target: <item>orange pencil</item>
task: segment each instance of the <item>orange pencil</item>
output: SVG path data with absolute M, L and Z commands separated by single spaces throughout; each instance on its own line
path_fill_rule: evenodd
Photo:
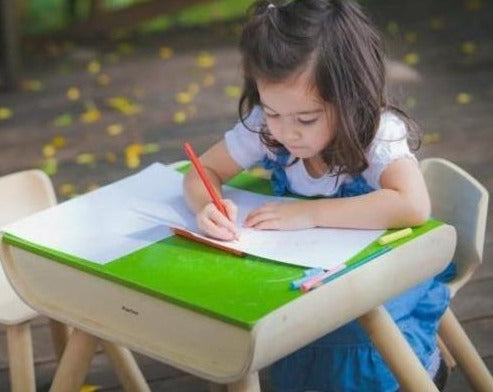
M 194 151 L 192 147 L 189 143 L 184 143 L 184 150 L 194 166 L 197 172 L 208 192 L 214 204 L 219 211 L 225 216 L 229 219 L 227 212 L 225 207 L 221 201 L 219 196 L 216 190 L 213 186 L 208 178 L 204 169 Z

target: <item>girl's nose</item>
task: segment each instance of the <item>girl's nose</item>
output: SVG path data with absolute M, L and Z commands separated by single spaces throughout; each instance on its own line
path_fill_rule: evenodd
M 301 133 L 295 124 L 291 122 L 284 124 L 283 131 L 284 137 L 286 141 L 295 141 L 300 139 L 301 137 Z

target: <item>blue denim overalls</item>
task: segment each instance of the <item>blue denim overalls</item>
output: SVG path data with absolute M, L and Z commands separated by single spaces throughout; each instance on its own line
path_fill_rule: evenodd
M 316 341 L 273 364 L 270 369 L 270 381 L 277 392 L 299 392 L 306 391 L 329 392 L 382 392 L 399 390 L 398 383 L 381 356 L 357 321 L 353 321 L 326 335 Z M 448 287 L 442 283 L 444 279 L 453 276 L 453 268 L 448 268 L 446 273 L 422 283 L 386 303 L 386 308 L 425 367 L 429 367 L 430 358 L 437 350 L 436 336 L 439 320 L 448 306 L 450 297 Z M 271 180 L 274 194 L 283 195 L 289 192 L 289 184 L 284 168 L 289 158 L 287 151 L 281 150 L 275 161 L 265 157 L 262 163 L 265 168 L 272 170 Z M 333 197 L 348 197 L 368 193 L 374 190 L 367 183 L 363 176 L 359 175 L 341 184 Z

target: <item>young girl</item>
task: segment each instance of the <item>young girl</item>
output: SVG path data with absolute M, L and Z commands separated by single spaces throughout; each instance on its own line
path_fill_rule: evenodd
M 241 121 L 200 158 L 218 192 L 223 183 L 244 169 L 260 163 L 272 171 L 273 193 L 280 195 L 288 193 L 319 197 L 304 200 L 267 204 L 251 211 L 243 225 L 261 230 L 292 230 L 315 227 L 337 227 L 379 229 L 413 226 L 425 223 L 430 213 L 429 197 L 416 160 L 407 143 L 417 132 L 415 124 L 402 112 L 386 102 L 383 50 L 379 36 L 358 5 L 347 0 L 294 0 L 272 3 L 261 1 L 254 4 L 240 42 L 244 72 L 244 88 L 239 107 Z M 274 364 L 271 369 L 271 379 L 275 390 L 280 392 L 317 391 L 398 391 L 399 385 L 357 321 L 352 322 Z M 449 294 L 445 286 L 433 278 L 385 304 L 387 309 L 432 377 L 438 380 L 443 374 L 436 338 L 438 322 L 448 304 Z M 184 186 L 188 204 L 197 215 L 197 222 L 203 232 L 218 239 L 231 240 L 238 234 L 235 204 L 229 200 L 223 200 L 229 216 L 224 216 L 212 203 L 195 171 L 191 170 L 185 177 Z

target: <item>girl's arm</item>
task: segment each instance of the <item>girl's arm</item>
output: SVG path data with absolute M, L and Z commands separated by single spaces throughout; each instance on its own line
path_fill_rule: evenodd
M 231 220 L 227 219 L 214 205 L 202 181 L 196 171 L 192 167 L 186 174 L 184 178 L 184 191 L 185 199 L 190 209 L 197 214 L 197 221 L 199 228 L 207 234 L 216 238 L 228 240 L 236 238 L 237 233 L 236 226 L 234 222 L 236 218 L 236 207 L 230 200 L 222 200 L 225 206 Z M 232 158 L 227 151 L 224 139 L 209 149 L 199 158 L 212 184 L 216 189 L 219 195 L 221 195 L 221 185 L 229 179 L 241 171 L 242 169 Z
M 379 229 L 413 226 L 424 223 L 429 217 L 431 208 L 429 197 L 424 180 L 416 162 L 410 159 L 400 159 L 389 164 L 380 177 L 381 189 L 361 196 L 333 199 L 329 198 L 314 200 L 267 204 L 252 212 L 246 220 L 246 226 L 262 229 L 295 229 L 315 227 L 329 227 Z

